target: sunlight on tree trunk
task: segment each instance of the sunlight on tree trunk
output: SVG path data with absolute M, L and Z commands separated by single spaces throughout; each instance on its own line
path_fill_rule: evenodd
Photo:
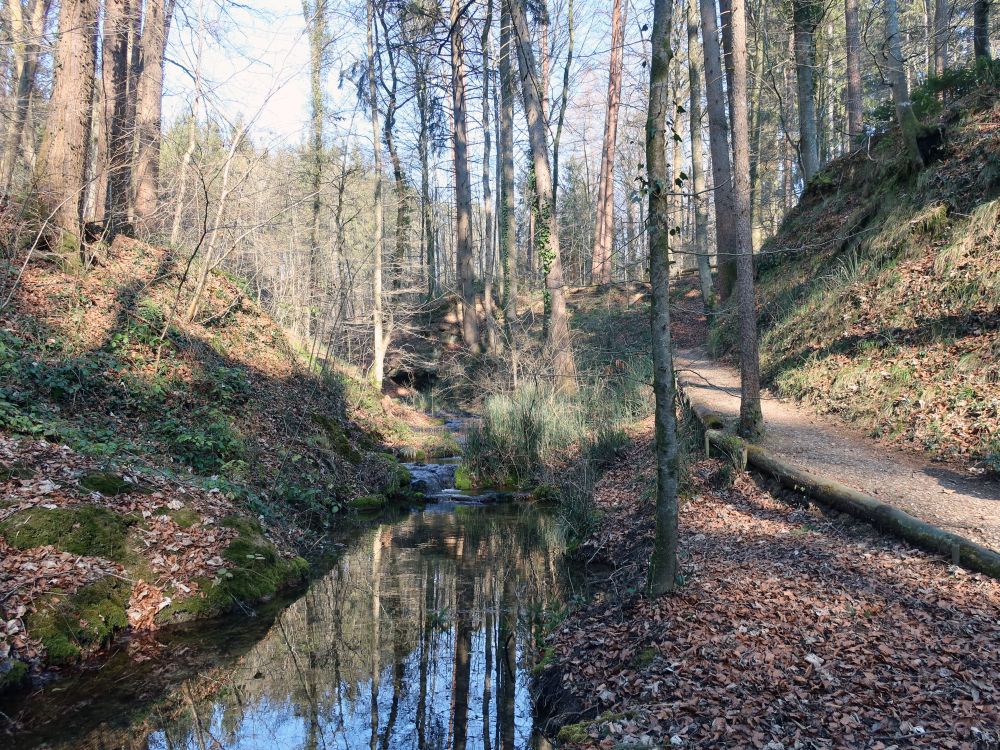
M 649 204 L 650 279 L 652 287 L 651 324 L 654 379 L 656 456 L 657 471 L 654 544 L 646 585 L 648 595 L 655 597 L 673 591 L 677 583 L 678 502 L 679 464 L 676 424 L 676 404 L 670 324 L 669 267 L 672 191 L 666 163 L 667 124 L 671 108 L 669 92 L 669 68 L 673 55 L 670 45 L 673 5 L 672 0 L 655 0 L 653 27 L 651 37 L 652 54 L 648 114 L 646 125 L 646 157 Z

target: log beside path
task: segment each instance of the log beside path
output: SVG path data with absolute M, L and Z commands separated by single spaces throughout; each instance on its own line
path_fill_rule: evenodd
M 853 516 L 925 550 L 939 553 L 955 564 L 1000 578 L 1000 483 L 966 475 L 957 470 L 925 461 L 885 446 L 853 430 L 812 413 L 806 407 L 766 395 L 763 406 L 767 433 L 759 444 L 746 444 L 732 434 L 739 407 L 739 375 L 735 370 L 711 359 L 703 349 L 679 350 L 674 359 L 682 397 L 705 429 L 706 444 L 738 462 L 777 479 L 784 487 L 804 493 L 820 503 Z

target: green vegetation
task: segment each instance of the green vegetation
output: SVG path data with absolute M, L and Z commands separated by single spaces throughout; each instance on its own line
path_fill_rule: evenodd
M 126 607 L 131 589 L 129 582 L 110 576 L 83 587 L 70 596 L 55 592 L 47 596 L 36 604 L 36 610 L 27 617 L 27 627 L 32 636 L 39 639 L 45 648 L 48 660 L 55 665 L 75 661 L 86 649 L 106 644 L 115 632 L 127 626 Z
M 379 494 L 367 495 L 356 497 L 348 502 L 348 507 L 359 512 L 363 513 L 380 511 L 386 506 L 387 502 L 386 496 Z
M 125 516 L 102 507 L 80 506 L 71 508 L 34 508 L 17 513 L 0 523 L 0 532 L 9 544 L 18 549 L 26 549 L 47 545 L 51 545 L 63 551 L 78 555 L 99 556 L 122 563 L 129 557 L 128 534 L 130 527 L 139 520 L 134 516 Z

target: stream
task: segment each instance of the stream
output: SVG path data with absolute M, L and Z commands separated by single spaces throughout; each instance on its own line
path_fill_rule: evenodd
M 414 484 L 431 502 L 395 521 L 367 528 L 344 545 L 335 565 L 295 600 L 265 606 L 251 616 L 162 630 L 156 643 L 123 643 L 103 666 L 61 680 L 1 711 L 21 724 L 17 735 L 0 737 L 3 748 L 126 748 L 138 750 L 304 749 L 526 750 L 548 746 L 536 733 L 530 691 L 531 672 L 544 622 L 564 598 L 561 534 L 552 516 L 526 505 L 497 502 L 499 493 L 460 493 L 454 490 L 455 463 L 411 466 Z

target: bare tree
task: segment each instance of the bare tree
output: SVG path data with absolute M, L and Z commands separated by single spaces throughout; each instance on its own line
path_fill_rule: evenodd
M 83 246 L 82 215 L 90 142 L 98 24 L 99 0 L 63 0 L 60 10 L 59 39 L 54 65 L 54 83 L 49 105 L 49 114 L 36 168 L 39 201 L 54 229 L 51 245 L 69 266 L 77 266 L 81 263 Z
M 517 297 L 518 283 L 516 221 L 514 202 L 514 162 L 513 117 L 515 86 L 511 58 L 513 39 L 507 0 L 501 0 L 500 44 L 498 65 L 499 69 L 501 94 L 500 131 L 498 154 L 501 169 L 499 225 L 501 263 L 504 275 L 505 316 L 508 327 L 517 319 Z
M 669 91 L 669 68 L 673 55 L 670 44 L 673 6 L 672 0 L 655 0 L 651 42 L 652 52 L 648 114 L 646 126 L 646 157 L 649 203 L 650 280 L 652 288 L 651 327 L 654 374 L 655 423 L 657 475 L 654 544 L 646 585 L 649 596 L 658 596 L 674 591 L 677 582 L 678 508 L 679 465 L 676 427 L 676 404 L 670 327 L 669 264 L 672 210 L 672 189 L 666 161 L 667 125 L 671 107 Z
M 823 6 L 821 0 L 792 0 L 794 41 L 799 129 L 799 153 L 804 180 L 808 182 L 820 167 L 815 75 L 816 63 L 816 30 L 823 17 Z
M 945 73 L 948 65 L 948 46 L 950 30 L 950 13 L 949 0 L 934 0 L 933 31 L 933 41 L 932 48 L 933 56 L 931 74 L 940 77 Z
M 547 324 L 547 341 L 557 380 L 563 390 L 576 390 L 575 366 L 573 358 L 568 313 L 566 303 L 559 240 L 559 227 L 549 159 L 545 120 L 542 108 L 543 90 L 539 85 L 528 26 L 521 0 L 503 0 L 507 5 L 512 23 L 520 70 L 523 105 L 527 119 L 529 140 L 532 158 L 537 209 L 535 244 L 545 277 L 548 307 Z
M 756 301 L 753 271 L 753 247 L 752 243 L 749 128 L 749 115 L 747 107 L 748 69 L 746 18 L 744 0 L 732 0 L 733 76 L 733 110 L 731 114 L 734 158 L 734 190 L 736 207 L 738 252 L 737 269 L 741 387 L 741 399 L 739 433 L 745 438 L 755 438 L 763 432 L 763 419 L 761 410 Z
M 626 11 L 621 0 L 613 0 L 612 11 L 612 27 L 607 103 L 602 150 L 591 274 L 593 283 L 600 284 L 610 283 L 612 269 L 614 194 L 614 173 L 619 106 L 621 98 L 624 31 Z
M 373 262 L 374 267 L 372 283 L 373 311 L 373 359 L 370 376 L 375 386 L 381 391 L 384 378 L 384 362 L 391 335 L 391 324 L 387 332 L 384 319 L 383 302 L 382 255 L 384 248 L 384 210 L 382 188 L 382 162 L 380 117 L 376 79 L 376 60 L 377 52 L 375 38 L 376 27 L 375 12 L 375 0 L 367 0 L 367 25 L 368 77 L 374 158 L 374 217 Z
M 687 22 L 689 93 L 689 112 L 692 165 L 691 174 L 693 191 L 692 200 L 694 208 L 694 250 L 697 254 L 697 263 L 704 304 L 708 310 L 714 306 L 714 298 L 708 246 L 708 221 L 704 200 L 706 188 L 703 160 L 702 123 L 702 100 L 703 63 L 699 54 L 699 33 L 698 0 L 688 0 L 686 4 Z
M 977 60 L 981 58 L 991 59 L 990 40 L 990 0 L 975 0 L 973 6 L 973 29 L 974 55 Z
M 325 154 L 324 135 L 325 101 L 323 91 L 325 72 L 325 49 L 328 39 L 327 27 L 328 19 L 328 8 L 326 0 L 303 0 L 302 5 L 304 19 L 308 29 L 310 90 L 309 100 L 310 114 L 308 149 L 309 185 L 311 189 L 308 261 L 308 277 L 306 288 L 309 299 L 305 302 L 308 311 L 312 306 L 312 296 L 318 287 L 322 202 L 322 190 Z M 310 324 L 313 316 L 307 311 L 306 320 Z
M 490 178 L 491 147 L 490 104 L 490 82 L 492 74 L 490 52 L 493 5 L 492 0 L 486 0 L 486 11 L 481 39 L 481 46 L 483 62 L 483 102 L 482 106 L 484 143 L 483 148 L 482 177 L 485 238 L 483 250 L 486 268 L 483 301 L 486 320 L 486 349 L 491 353 L 496 353 L 497 343 L 493 305 L 494 260 L 494 231 L 493 202 Z
M 899 27 L 899 14 L 896 0 L 885 0 L 887 48 L 887 63 L 892 94 L 898 122 L 900 126 L 903 140 L 913 167 L 918 170 L 923 168 L 923 159 L 918 145 L 919 124 L 913 110 L 910 98 L 902 51 L 902 40 Z
M 165 55 L 175 0 L 146 0 L 140 47 L 140 57 L 136 98 L 136 151 L 133 174 L 134 186 L 134 211 L 136 224 L 146 232 L 151 232 L 155 227 L 159 205 L 159 164 L 160 156 L 163 84 Z
M 736 256 L 735 213 L 726 102 L 715 0 L 700 0 L 702 36 L 704 54 L 711 156 L 716 220 L 717 288 L 720 299 L 726 301 L 735 287 L 736 275 Z
M 26 24 L 21 0 L 9 0 L 10 31 L 13 41 L 12 50 L 14 54 L 15 103 L 13 115 L 9 120 L 0 167 L 0 197 L 5 196 L 10 189 L 15 164 L 19 158 L 23 133 L 35 87 L 35 83 L 45 23 L 52 0 L 32 0 Z
M 462 305 L 462 326 L 464 343 L 473 352 L 479 352 L 479 331 L 476 307 L 476 298 L 471 235 L 472 194 L 468 152 L 468 135 L 466 105 L 466 91 L 462 8 L 459 0 L 451 0 L 451 23 L 450 32 L 454 133 L 453 150 L 455 174 L 456 216 L 455 228 L 456 256 L 456 272 L 461 291 Z
M 858 0 L 845 0 L 845 35 L 847 78 L 846 104 L 848 123 L 848 136 L 853 145 L 863 131 L 863 113 L 861 71 L 861 39 Z

